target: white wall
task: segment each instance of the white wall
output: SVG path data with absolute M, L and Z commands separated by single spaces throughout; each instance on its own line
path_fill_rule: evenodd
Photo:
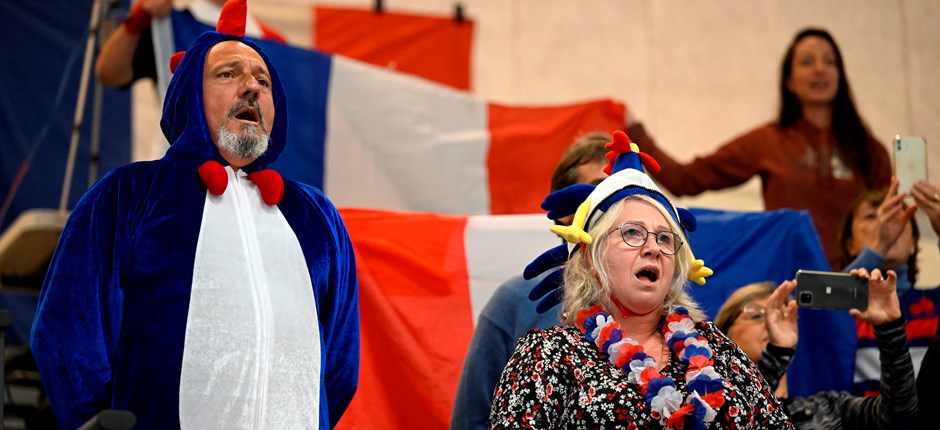
M 780 60 L 794 32 L 805 26 L 822 26 L 831 31 L 841 47 L 857 105 L 877 138 L 887 144 L 896 133 L 923 135 L 927 138 L 932 181 L 940 182 L 940 66 L 940 2 L 929 0 L 757 0 L 663 1 L 641 0 L 464 0 L 464 14 L 476 23 L 473 65 L 473 92 L 500 103 L 527 104 L 559 103 L 598 97 L 614 98 L 626 102 L 633 116 L 644 121 L 657 140 L 681 160 L 707 153 L 733 137 L 775 117 Z M 372 0 L 250 0 L 253 13 L 284 32 L 293 43 L 310 45 L 309 5 L 345 6 L 371 8 Z M 681 199 L 679 204 L 737 209 L 762 209 L 757 182 L 753 181 L 737 189 Z M 386 10 L 434 15 L 452 15 L 455 2 L 436 0 L 385 0 Z M 920 226 L 929 233 L 921 245 L 926 257 L 921 284 L 940 284 L 940 261 L 936 238 L 923 218 Z

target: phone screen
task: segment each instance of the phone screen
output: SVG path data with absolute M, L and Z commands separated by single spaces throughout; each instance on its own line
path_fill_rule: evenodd
M 918 181 L 927 179 L 926 141 L 920 136 L 901 136 L 899 135 L 895 137 L 893 146 L 894 162 L 894 173 L 899 181 L 898 193 L 904 193 L 909 192 L 913 184 Z

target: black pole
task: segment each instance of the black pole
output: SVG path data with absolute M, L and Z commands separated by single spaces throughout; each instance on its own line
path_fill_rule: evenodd
M 455 4 L 454 13 L 455 20 L 458 24 L 462 24 L 464 21 L 464 12 L 462 4 L 459 1 Z
M 0 309 L 0 378 L 0 395 L 4 396 L 4 401 L 0 402 L 0 430 L 4 429 L 4 422 L 3 418 L 5 413 L 4 408 L 6 401 L 5 397 L 6 393 L 5 353 L 5 331 L 12 323 L 12 315 L 10 311 L 6 309 Z

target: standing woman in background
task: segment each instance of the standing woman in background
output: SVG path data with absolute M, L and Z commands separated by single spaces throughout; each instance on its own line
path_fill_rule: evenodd
M 707 190 L 720 190 L 742 184 L 756 175 L 760 176 L 765 210 L 791 208 L 809 210 L 831 265 L 837 260 L 836 235 L 840 221 L 853 199 L 865 191 L 887 187 L 891 176 L 890 159 L 884 146 L 871 135 L 855 107 L 840 50 L 831 35 L 824 29 L 810 28 L 798 32 L 783 58 L 780 86 L 781 103 L 778 119 L 738 137 L 722 146 L 712 154 L 698 157 L 687 163 L 680 163 L 658 148 L 640 123 L 633 125 L 628 131 L 629 137 L 657 160 L 668 175 L 654 173 L 653 177 L 671 193 L 677 196 L 696 195 Z

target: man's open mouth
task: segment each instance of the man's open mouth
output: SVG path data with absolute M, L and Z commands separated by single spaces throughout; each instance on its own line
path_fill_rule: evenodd
M 239 110 L 234 116 L 234 118 L 244 121 L 258 122 L 259 117 L 258 113 L 256 109 L 252 107 L 247 107 Z

